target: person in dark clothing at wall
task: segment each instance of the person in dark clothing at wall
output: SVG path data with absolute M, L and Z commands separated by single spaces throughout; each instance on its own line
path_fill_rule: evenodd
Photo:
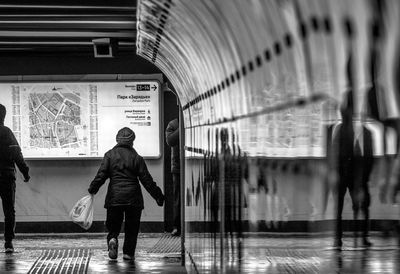
M 348 188 L 351 197 L 354 220 L 357 220 L 360 213 L 364 215 L 362 222 L 362 237 L 364 246 L 372 246 L 368 240 L 369 222 L 369 214 L 370 196 L 368 184 L 373 165 L 373 141 L 371 131 L 364 126 L 361 121 L 353 119 L 353 112 L 352 93 L 348 92 L 344 104 L 341 108 L 342 119 L 342 123 L 334 127 L 333 133 L 332 153 L 334 153 L 333 160 L 334 167 L 337 172 L 337 223 L 336 230 L 335 247 L 340 248 L 342 245 L 342 213 L 345 194 Z
M 173 188 L 173 229 L 171 234 L 174 236 L 179 236 L 180 234 L 181 221 L 180 210 L 180 155 L 179 132 L 179 119 L 174 119 L 169 122 L 166 129 L 166 140 L 167 144 L 171 147 L 171 168 Z
M 4 245 L 6 254 L 14 252 L 12 241 L 15 236 L 14 232 L 15 226 L 15 192 L 16 190 L 15 163 L 24 177 L 24 182 L 28 182 L 30 178 L 29 173 L 29 168 L 25 162 L 19 145 L 12 131 L 8 127 L 4 126 L 4 122 L 6 114 L 6 108 L 0 103 L 0 192 L 5 220 L 5 229 L 4 233 L 5 245 Z
M 144 205 L 141 188 L 139 181 L 156 201 L 159 206 L 163 206 L 164 200 L 164 196 L 160 188 L 157 186 L 147 168 L 145 161 L 136 151 L 133 147 L 133 142 L 135 139 L 135 133 L 130 129 L 125 127 L 118 131 L 116 138 L 117 145 L 105 154 L 100 167 L 94 179 L 89 186 L 88 192 L 93 195 L 97 193 L 100 187 L 104 184 L 107 179 L 110 179 L 105 200 L 105 207 L 107 211 L 106 225 L 108 232 L 107 241 L 110 259 L 117 259 L 118 253 L 118 238 L 125 215 L 125 238 L 123 248 L 123 259 L 128 260 L 134 260 L 141 215 Z

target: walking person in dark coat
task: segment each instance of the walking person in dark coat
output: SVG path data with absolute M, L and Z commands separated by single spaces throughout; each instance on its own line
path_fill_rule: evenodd
M 29 169 L 25 162 L 19 145 L 12 131 L 8 127 L 4 126 L 4 122 L 6 114 L 6 108 L 0 103 L 0 194 L 2 201 L 5 225 L 4 237 L 5 241 L 5 252 L 10 253 L 14 252 L 12 241 L 15 236 L 14 232 L 15 226 L 15 192 L 16 190 L 15 163 L 24 177 L 24 182 L 28 182 L 30 178 L 29 173 Z
M 130 260 L 134 260 L 141 215 L 144 205 L 140 182 L 156 201 L 159 206 L 163 206 L 164 200 L 164 196 L 161 190 L 154 181 L 147 168 L 145 161 L 136 151 L 133 147 L 133 142 L 135 139 L 135 133 L 130 129 L 124 126 L 118 133 L 116 137 L 117 145 L 106 153 L 97 174 L 91 183 L 88 192 L 95 195 L 108 178 L 110 180 L 105 200 L 105 207 L 107 210 L 106 226 L 108 230 L 107 241 L 110 259 L 116 259 L 118 255 L 118 238 L 125 215 L 125 238 L 123 248 L 123 259 Z
M 166 140 L 167 144 L 171 147 L 171 168 L 173 188 L 173 225 L 172 236 L 179 236 L 180 234 L 181 221 L 180 214 L 180 160 L 179 127 L 179 119 L 174 119 L 169 122 L 166 131 Z

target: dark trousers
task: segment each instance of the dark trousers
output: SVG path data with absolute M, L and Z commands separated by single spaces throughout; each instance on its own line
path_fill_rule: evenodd
M 0 196 L 2 200 L 2 203 L 4 215 L 5 228 L 4 233 L 4 238 L 6 242 L 11 241 L 15 236 L 14 232 L 15 226 L 15 190 L 16 188 L 15 179 L 9 178 L 0 178 Z
M 369 226 L 369 204 L 370 196 L 367 187 L 355 187 L 350 183 L 340 182 L 338 191 L 337 196 L 338 196 L 336 221 L 337 219 L 336 228 L 336 239 L 341 239 L 343 234 L 342 225 L 342 214 L 344 202 L 344 197 L 348 188 L 351 197 L 354 220 L 356 224 L 355 230 L 357 231 L 360 230 L 358 218 L 360 212 L 365 216 L 361 221 L 361 229 L 363 233 L 362 237 L 366 238 L 368 236 Z
M 180 174 L 178 173 L 172 173 L 173 189 L 173 226 L 179 230 L 180 230 L 181 224 L 181 220 L 180 215 L 181 217 L 180 197 Z
M 116 206 L 107 208 L 107 215 L 106 226 L 108 231 L 107 240 L 108 245 L 109 240 L 113 238 L 118 239 L 123 221 L 125 216 L 125 228 L 124 226 L 125 233 L 125 237 L 123 247 L 123 253 L 133 256 L 135 252 L 137 242 L 137 238 L 139 231 L 142 209 L 137 207 L 129 206 Z

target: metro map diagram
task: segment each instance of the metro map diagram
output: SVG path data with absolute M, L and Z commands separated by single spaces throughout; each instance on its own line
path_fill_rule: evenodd
M 69 92 L 61 92 L 53 89 L 54 92 L 38 93 L 29 93 L 29 115 L 30 147 L 39 149 L 66 148 L 78 148 L 86 146 L 87 138 L 82 136 L 81 132 L 86 126 L 81 126 L 81 102 L 79 93 Z

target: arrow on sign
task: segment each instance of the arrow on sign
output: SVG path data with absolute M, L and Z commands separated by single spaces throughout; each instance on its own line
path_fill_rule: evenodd
M 156 87 L 158 86 L 154 85 L 152 87 L 153 90 L 156 90 L 158 88 Z

